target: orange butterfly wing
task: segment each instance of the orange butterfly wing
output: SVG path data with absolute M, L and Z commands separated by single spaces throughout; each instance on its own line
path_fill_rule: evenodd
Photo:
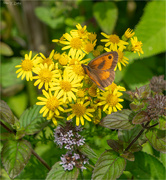
M 88 65 L 88 66 L 82 64 L 82 68 L 83 67 L 85 71 L 91 79 L 100 89 L 104 90 L 104 88 L 110 85 L 114 80 L 115 75 L 114 68 L 115 68 L 118 61 L 118 53 L 115 51 L 111 51 L 113 52 L 108 52 L 101 55 L 92 60 Z

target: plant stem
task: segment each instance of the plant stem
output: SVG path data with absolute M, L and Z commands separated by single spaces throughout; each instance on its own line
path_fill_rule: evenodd
M 127 147 L 125 150 L 126 151 L 128 151 L 131 147 L 137 140 L 142 134 L 143 133 L 145 129 L 144 129 L 142 129 L 138 134 L 131 142 Z M 149 120 L 145 125 L 145 128 L 147 127 L 150 122 Z
M 32 154 L 45 166 L 48 170 L 52 170 L 51 169 L 47 163 L 36 153 L 32 148 L 31 150 Z M 17 134 L 10 129 L 4 124 L 0 121 L 0 125 L 6 129 L 7 131 L 16 135 Z

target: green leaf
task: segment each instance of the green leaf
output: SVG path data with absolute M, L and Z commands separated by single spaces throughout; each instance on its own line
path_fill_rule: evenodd
M 123 171 L 125 168 L 126 164 L 126 160 L 122 157 L 118 155 L 119 154 L 114 151 L 111 150 L 107 151 L 106 151 L 101 155 L 96 164 L 92 175 L 92 180 L 99 180 L 103 179 L 106 180 L 110 180 L 118 178 L 123 172 Z
M 148 112 L 142 111 L 138 113 L 134 116 L 134 117 L 132 121 L 133 124 L 141 124 L 146 121 L 145 117 L 147 117 L 147 113 Z
M 13 125 L 15 122 L 14 116 L 11 110 L 5 101 L 1 100 L 0 101 L 0 115 L 1 119 L 8 123 Z
M 165 131 L 163 130 L 159 130 L 154 128 L 152 129 L 151 129 L 146 132 L 146 136 L 150 143 L 154 148 L 155 149 L 161 152 L 166 153 L 166 135 L 165 137 L 166 133 L 166 129 Z
M 35 12 L 38 18 L 43 22 L 50 26 L 51 28 L 56 29 L 61 27 L 62 26 L 63 26 L 65 19 L 65 18 L 62 14 L 61 17 L 59 13 L 56 17 L 55 17 L 52 11 L 50 11 L 50 8 L 44 7 L 37 7 L 35 10 Z
M 128 160 L 130 161 L 134 161 L 135 159 L 134 154 L 128 151 L 129 152 L 125 152 L 120 156 L 123 157 Z
M 162 116 L 159 118 L 159 129 L 162 130 L 166 130 L 166 117 Z
M 13 52 L 11 48 L 10 49 L 10 45 L 9 47 L 6 43 L 0 42 L 0 48 L 1 46 L 0 50 L 0 54 L 6 56 L 12 56 L 13 54 Z
M 112 113 L 103 118 L 100 123 L 101 126 L 111 129 L 130 129 L 134 127 L 134 125 L 132 125 L 131 121 L 133 116 L 132 111 L 128 109 L 124 109 L 124 110 Z
M 136 152 L 138 153 L 134 153 L 135 159 L 135 161 L 133 162 L 128 161 L 127 163 L 126 170 L 131 172 L 133 175 L 135 180 L 136 179 L 151 179 L 155 180 L 157 179 L 162 180 L 160 179 L 165 179 L 165 169 L 162 163 L 157 159 L 155 157 L 144 152 Z
M 165 12 L 165 1 L 150 1 L 152 2 L 148 2 L 144 10 L 144 13 L 140 21 L 136 27 L 135 31 L 135 35 L 137 36 L 139 41 L 142 41 L 144 54 L 140 54 L 142 55 L 139 57 L 143 58 L 155 55 L 160 53 L 165 52 L 166 48 L 165 39 L 166 39 L 165 28 L 165 23 L 166 19 Z M 135 59 L 139 58 L 138 54 L 133 53 L 129 53 L 128 56 L 126 52 L 127 57 L 131 60 L 131 59 Z M 140 72 L 144 72 L 143 70 Z
M 110 139 L 111 140 L 107 140 L 107 144 L 115 151 L 121 153 L 123 150 L 123 145 L 121 144 L 117 141 Z
M 15 57 L 4 63 L 5 62 L 2 62 L 1 67 L 1 73 L 0 80 L 2 84 L 2 87 L 5 88 L 10 87 L 10 90 L 12 85 L 13 86 L 16 87 L 11 90 L 13 91 L 14 91 L 13 89 L 17 89 L 17 85 L 20 84 L 24 83 L 23 82 L 20 78 L 17 78 L 16 70 L 19 68 L 15 68 L 15 66 L 20 64 L 21 63 L 21 59 L 20 57 L 18 58 Z
M 52 168 L 49 172 L 46 178 L 46 180 L 68 180 L 68 179 L 72 180 L 76 180 L 78 176 L 79 172 L 80 171 L 76 168 L 75 168 L 71 171 L 66 170 L 66 172 L 63 167 L 61 167 L 63 166 L 58 163 L 60 162 L 55 163 L 52 167 Z
M 149 84 L 149 78 L 150 80 L 153 76 L 153 74 L 150 69 L 146 66 L 145 65 L 143 61 L 136 61 L 133 63 L 128 65 L 124 70 L 124 78 L 123 78 L 125 83 L 128 85 L 131 90 L 135 90 L 137 86 L 137 88 L 138 88 L 146 84 Z M 132 73 L 132 77 L 131 75 Z
M 11 133 L 1 133 L 0 140 L 3 141 L 11 140 L 11 139 L 15 140 L 15 135 Z
M 111 34 L 115 26 L 117 20 L 118 14 L 118 10 L 116 6 L 113 2 L 97 2 L 99 3 L 95 3 L 93 9 L 93 14 L 98 24 L 102 30 L 104 32 L 108 34 Z
M 85 144 L 79 148 L 79 151 L 85 155 L 90 159 L 91 159 L 91 160 L 96 162 L 97 158 L 98 158 L 97 155 L 93 150 L 94 149 L 92 149 L 86 144 Z
M 24 128 L 25 130 L 25 134 L 30 135 L 32 135 L 38 132 L 46 126 L 49 122 L 50 121 L 47 121 L 43 116 L 42 118 L 42 114 L 39 114 L 39 112 L 41 108 L 41 106 L 34 105 L 34 106 L 26 110 L 21 116 L 19 122 L 20 120 L 20 129 Z
M 4 145 L 2 149 L 1 155 L 2 157 L 2 162 L 5 169 L 10 177 L 10 178 L 14 178 L 19 175 L 22 170 L 23 170 L 27 163 L 31 155 L 31 147 L 30 143 L 25 140 L 17 141 L 7 141 Z

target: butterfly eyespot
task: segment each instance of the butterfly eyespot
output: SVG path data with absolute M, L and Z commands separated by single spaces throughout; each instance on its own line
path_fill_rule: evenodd
M 112 56 L 108 56 L 109 59 L 112 59 Z

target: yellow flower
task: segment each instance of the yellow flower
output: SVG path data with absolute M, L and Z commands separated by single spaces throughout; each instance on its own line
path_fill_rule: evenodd
M 76 117 L 76 124 L 78 127 L 80 123 L 80 121 L 83 126 L 84 124 L 84 120 L 92 121 L 91 120 L 91 118 L 89 118 L 94 116 L 91 113 L 95 111 L 96 110 L 92 108 L 88 108 L 88 106 L 90 103 L 90 101 L 88 101 L 85 103 L 84 104 L 84 100 L 80 101 L 79 101 L 74 104 L 69 105 L 71 106 L 71 109 L 66 110 L 69 111 L 67 112 L 72 111 L 72 114 L 68 116 L 67 120 L 71 120 L 72 118 Z
M 121 72 L 122 68 L 121 63 L 123 66 L 127 66 L 125 65 L 130 63 L 128 61 L 130 60 L 126 57 L 125 57 L 123 52 L 119 49 L 116 48 L 118 47 L 114 47 L 112 50 L 117 52 L 118 54 L 118 61 L 116 66 L 114 70 L 116 71 L 117 67 L 118 67 L 118 68 Z M 108 52 L 112 51 L 110 49 L 106 48 L 104 49 Z
M 102 32 L 101 34 L 108 39 L 101 39 L 101 42 L 106 42 L 105 46 L 108 47 L 109 45 L 111 50 L 116 47 L 118 46 L 121 50 L 122 50 L 126 48 L 125 45 L 129 45 L 127 44 L 129 43 L 122 40 L 120 40 L 119 36 L 115 35 L 116 34 L 108 35 Z
M 88 94 L 92 97 L 96 97 L 99 89 L 98 89 L 96 84 L 93 83 L 92 85 L 88 90 Z
M 75 64 L 77 65 L 73 65 L 66 67 L 67 72 L 68 70 L 68 75 L 70 78 L 71 79 L 79 79 L 80 81 L 84 78 L 85 72 L 84 74 L 84 70 L 80 64 Z
M 109 85 L 106 89 L 106 91 L 102 92 L 101 91 L 101 96 L 98 96 L 98 99 L 100 99 L 100 103 L 99 101 L 98 106 L 103 106 L 103 111 L 107 113 L 107 114 L 111 114 L 112 112 L 116 112 L 118 108 L 118 110 L 120 110 L 124 107 L 118 102 L 123 102 L 123 99 L 118 98 L 123 94 L 119 92 L 118 92 L 117 88 L 116 90 L 114 89 L 110 86 Z
M 63 97 L 63 102 L 67 102 L 68 99 L 69 101 L 70 102 L 73 100 L 71 99 L 76 100 L 76 98 L 75 94 L 78 90 L 78 88 L 82 87 L 82 82 L 81 84 L 79 79 L 71 79 L 69 76 L 67 71 L 65 70 L 63 74 L 63 78 L 62 76 L 53 83 L 54 86 L 50 89 L 56 91 L 58 91 L 61 97 L 62 95 Z
M 61 56 L 61 54 L 57 52 L 55 53 L 54 54 L 53 59 L 55 60 L 59 60 L 59 59 Z
M 85 43 L 85 45 L 83 45 L 83 51 L 87 53 L 88 55 L 92 50 L 93 52 L 95 45 L 96 47 L 96 41 L 97 41 L 96 39 L 93 43 L 89 42 Z
M 41 55 L 42 59 L 41 63 L 44 64 L 46 63 L 48 66 L 52 64 L 54 64 L 53 59 L 54 54 L 54 50 L 52 50 L 48 58 L 46 58 L 42 53 L 38 53 Z
M 84 64 L 88 62 L 89 60 L 90 62 L 90 58 L 84 59 L 82 58 L 84 58 L 86 54 L 85 53 L 83 54 L 73 54 L 70 56 L 69 57 L 69 65 L 82 64 Z
M 21 75 L 22 77 L 21 76 L 22 81 L 26 76 L 26 80 L 29 81 L 29 80 L 32 81 L 33 79 L 33 75 L 32 73 L 35 66 L 37 66 L 40 61 L 39 59 L 41 58 L 37 58 L 37 55 L 35 55 L 32 59 L 32 51 L 30 51 L 28 56 L 28 54 L 25 54 L 25 58 L 26 59 L 22 60 L 21 65 L 17 65 L 14 67 L 19 68 L 16 72 L 16 73 L 20 73 L 17 76 L 18 79 Z
M 59 116 L 60 114 L 59 110 L 60 111 L 62 111 L 63 113 L 64 109 L 60 106 L 64 103 L 62 103 L 62 99 L 60 99 L 60 94 L 59 96 L 58 92 L 55 92 L 53 96 L 50 90 L 49 93 L 44 90 L 42 90 L 43 94 L 46 97 L 38 97 L 37 99 L 41 101 L 42 102 L 37 102 L 36 105 L 40 105 L 43 106 L 40 111 L 40 115 L 41 114 L 43 113 L 43 117 L 46 117 L 47 115 L 47 120 L 54 118 L 54 116 Z M 52 120 L 55 121 L 55 119 Z
M 71 30 L 71 32 L 70 33 L 74 36 L 78 36 L 82 39 L 87 39 L 88 35 L 88 33 L 86 29 L 86 26 L 83 27 L 79 24 L 76 25 L 77 30 Z
M 76 36 L 73 37 L 73 36 L 67 33 L 66 32 L 63 36 L 65 37 L 66 41 L 64 40 L 59 42 L 62 44 L 67 45 L 63 47 L 62 50 L 65 50 L 70 49 L 69 52 L 69 56 L 73 54 L 83 54 L 82 47 L 83 49 L 83 45 L 82 40 L 80 37 Z
M 126 41 L 132 37 L 135 33 L 134 31 L 133 33 L 133 30 L 129 28 L 125 31 L 125 32 L 123 36 L 122 37 L 123 40 Z
M 139 57 L 141 52 L 141 54 L 145 54 L 144 53 L 142 49 L 142 45 L 143 45 L 141 41 L 138 41 L 137 37 L 133 37 L 132 39 L 131 37 L 132 51 L 134 51 L 135 54 L 137 52 L 139 55 Z
M 59 58 L 59 64 L 63 65 L 61 66 L 66 66 L 68 64 L 69 58 L 67 54 L 66 53 L 62 53 L 60 57 Z
M 33 79 L 37 79 L 37 80 L 34 84 L 34 86 L 40 85 L 38 87 L 40 90 L 44 84 L 46 90 L 48 90 L 48 87 L 52 87 L 53 86 L 52 84 L 56 79 L 57 78 L 60 76 L 59 71 L 60 70 L 53 70 L 54 68 L 54 64 L 52 64 L 49 66 L 48 67 L 47 63 L 43 64 L 45 65 L 41 64 L 37 67 L 34 70 L 34 71 L 37 75 L 38 76 L 34 76 Z
M 95 33 L 89 33 L 88 36 L 88 38 L 90 41 L 91 42 L 96 40 L 97 34 Z
M 76 94 L 78 96 L 76 97 L 83 98 L 85 97 L 85 91 L 81 89 L 79 89 Z

